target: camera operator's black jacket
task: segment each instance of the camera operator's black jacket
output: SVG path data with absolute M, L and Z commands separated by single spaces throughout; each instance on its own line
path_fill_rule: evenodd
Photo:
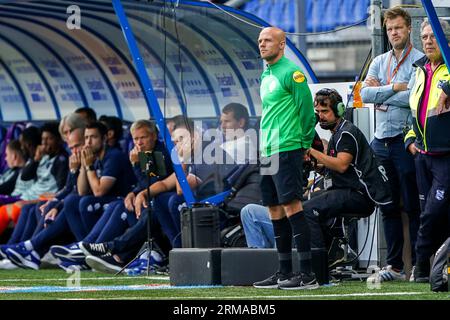
M 337 129 L 330 139 L 328 151 L 328 155 L 332 156 L 336 151 L 339 143 L 343 135 L 348 135 L 355 141 L 357 149 L 352 162 L 346 172 L 340 173 L 328 169 L 326 177 L 331 177 L 333 186 L 330 188 L 350 188 L 363 192 L 375 203 L 381 205 L 387 204 L 392 202 L 390 184 L 384 167 L 379 162 L 362 132 L 354 124 L 344 119 L 343 122 L 339 124 Z M 349 181 L 357 181 L 356 185 L 349 185 Z

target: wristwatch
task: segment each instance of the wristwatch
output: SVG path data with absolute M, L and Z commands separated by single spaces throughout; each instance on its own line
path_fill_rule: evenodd
M 90 165 L 85 167 L 86 171 L 94 171 L 95 169 L 93 165 Z

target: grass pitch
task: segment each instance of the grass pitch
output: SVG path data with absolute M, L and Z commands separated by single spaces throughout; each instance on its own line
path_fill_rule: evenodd
M 172 287 L 168 276 L 153 275 L 149 277 L 143 276 L 115 276 L 88 271 L 80 273 L 79 283 L 73 274 L 68 274 L 61 270 L 53 269 L 36 271 L 26 270 L 0 270 L 0 300 L 48 300 L 71 299 L 128 300 L 239 300 L 363 300 L 450 300 L 450 293 L 431 293 L 429 284 L 420 284 L 405 282 L 395 282 L 381 283 L 380 289 L 369 289 L 365 281 L 355 280 L 341 282 L 335 285 L 314 290 L 287 291 L 275 289 L 256 289 L 252 287 L 195 286 L 187 287 Z

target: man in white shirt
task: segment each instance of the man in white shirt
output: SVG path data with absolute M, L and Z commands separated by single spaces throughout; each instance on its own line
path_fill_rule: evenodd
M 249 115 L 246 107 L 238 103 L 229 103 L 222 109 L 222 113 L 220 119 L 220 124 L 222 132 L 223 132 L 225 141 L 221 144 L 221 148 L 226 151 L 228 155 L 232 158 L 234 163 L 239 164 L 243 164 L 247 162 L 253 164 L 257 164 L 257 151 L 256 147 L 257 143 L 257 131 L 247 131 L 249 124 Z

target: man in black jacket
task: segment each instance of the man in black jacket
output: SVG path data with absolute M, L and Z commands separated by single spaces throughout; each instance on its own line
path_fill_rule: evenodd
M 313 265 L 313 269 L 320 285 L 328 283 L 328 257 L 321 226 L 326 221 L 334 217 L 348 215 L 368 216 L 373 213 L 375 204 L 387 204 L 391 202 L 389 183 L 383 166 L 378 161 L 362 132 L 350 122 L 342 118 L 346 110 L 341 97 L 335 89 L 323 89 L 316 93 L 315 102 L 315 110 L 319 117 L 321 129 L 330 130 L 332 134 L 329 142 L 327 154 L 322 153 L 312 148 L 307 150 L 306 155 L 315 159 L 324 166 L 324 190 L 315 193 L 314 197 L 304 203 L 304 210 L 311 232 L 311 253 Z M 293 285 L 293 290 L 298 288 Z M 286 283 L 283 287 L 287 287 Z

